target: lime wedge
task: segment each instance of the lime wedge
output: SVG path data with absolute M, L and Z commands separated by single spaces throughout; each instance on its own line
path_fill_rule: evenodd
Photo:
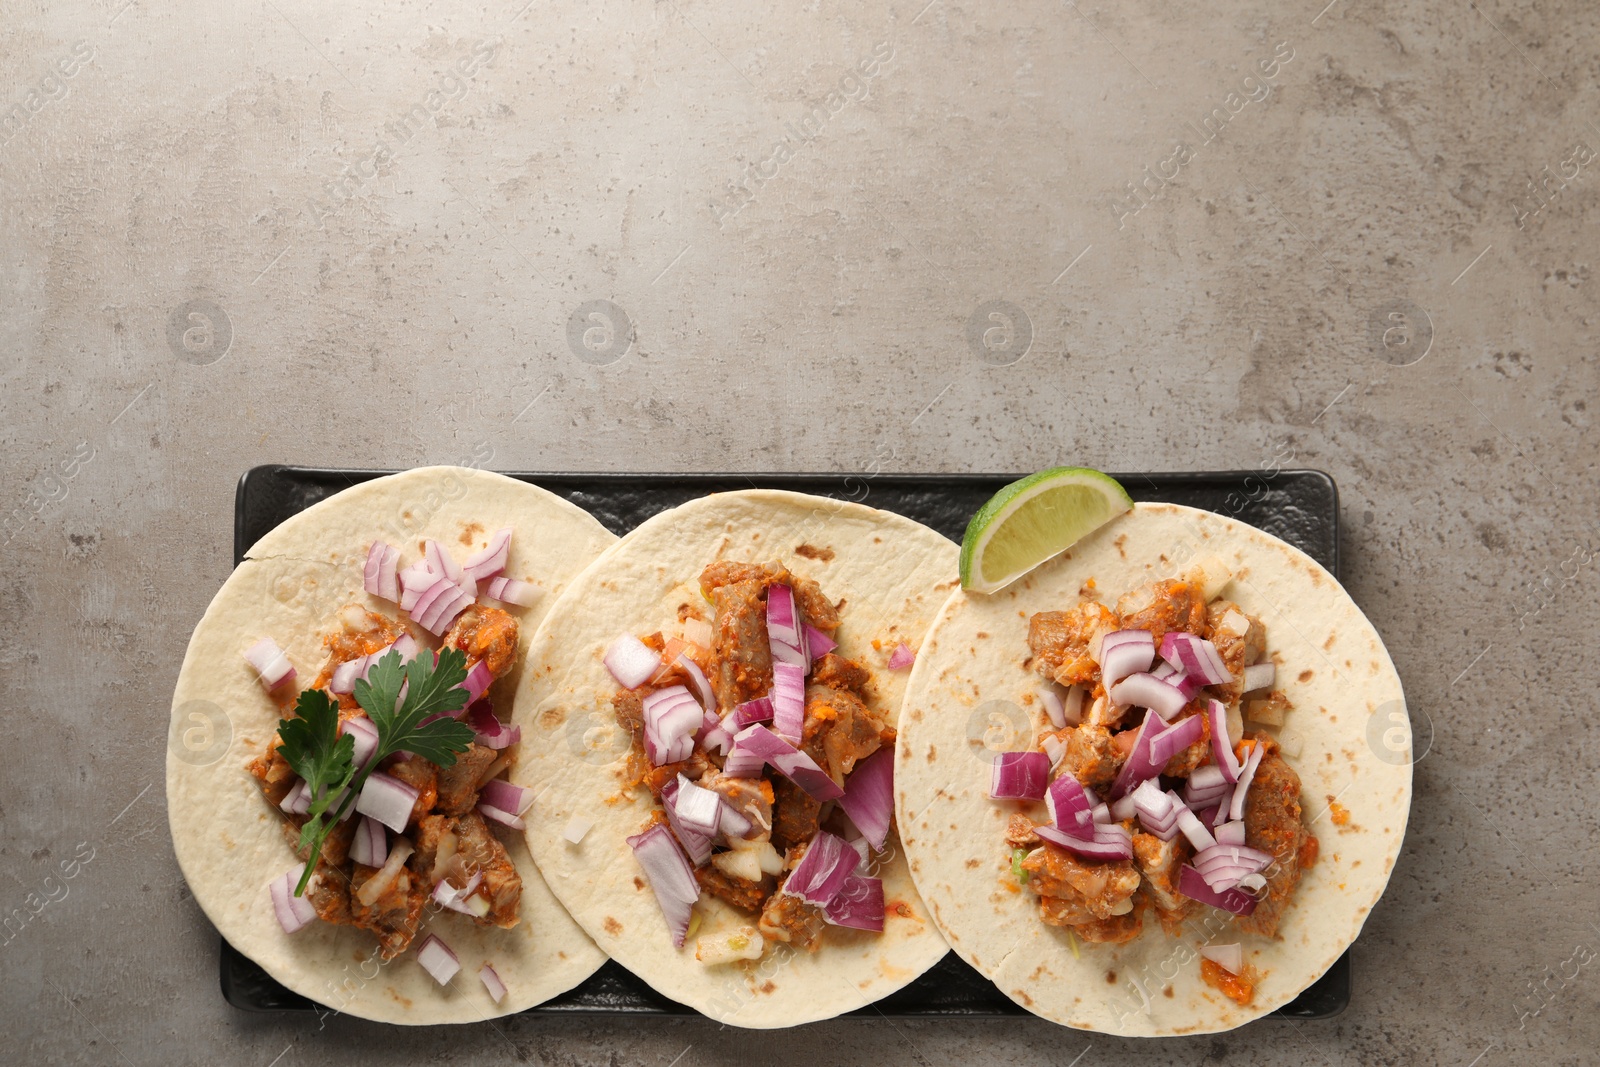
M 1060 467 L 1044 470 L 1003 487 L 972 517 L 963 539 L 959 565 L 962 588 L 987 594 L 995 592 L 1062 551 L 1118 515 L 1131 509 L 1134 503 L 1118 482 L 1097 470 L 1075 467 Z

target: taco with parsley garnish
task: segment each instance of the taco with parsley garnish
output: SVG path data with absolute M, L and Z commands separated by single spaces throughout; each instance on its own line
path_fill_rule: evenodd
M 585 512 L 534 486 L 488 472 L 436 466 L 371 480 L 306 509 L 261 538 L 224 584 L 193 633 L 175 690 L 167 778 L 169 815 L 177 857 L 198 903 L 228 941 L 287 987 L 335 1010 L 378 1021 L 414 1024 L 473 1021 L 524 1009 L 574 987 L 605 960 L 546 888 L 521 839 L 521 827 L 542 817 L 528 793 L 507 780 L 525 748 L 509 718 L 524 651 L 538 621 L 568 581 L 616 539 Z
M 662 994 L 725 1023 L 776 1028 L 822 1019 L 872 1003 L 915 979 L 947 951 L 917 895 L 892 826 L 893 723 L 909 665 L 935 610 L 954 586 L 956 545 L 915 521 L 860 505 L 778 491 L 713 494 L 656 516 L 629 534 L 569 585 L 534 637 L 515 707 L 527 751 L 511 780 L 535 792 L 546 818 L 527 828 L 528 845 L 555 894 L 602 949 Z
M 1406 725 L 1400 680 L 1376 632 L 1330 573 L 1285 542 L 1228 518 L 1173 504 L 1138 504 L 1018 581 L 992 594 L 954 593 L 924 642 L 903 706 L 895 773 L 897 817 L 919 890 L 952 948 L 1030 1012 L 1069 1026 L 1129 1035 L 1203 1033 L 1231 1029 L 1287 1003 L 1323 974 L 1353 940 L 1388 880 L 1407 822 L 1411 778 L 1409 753 L 1373 743 L 1368 724 Z

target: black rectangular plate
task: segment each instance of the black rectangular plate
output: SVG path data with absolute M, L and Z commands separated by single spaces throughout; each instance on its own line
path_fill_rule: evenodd
M 952 474 L 835 475 L 831 474 L 553 474 L 508 472 L 510 476 L 535 484 L 587 510 L 619 536 L 659 512 L 708 493 L 751 488 L 776 488 L 856 501 L 908 516 L 959 542 L 970 517 L 991 495 L 1018 475 Z M 1135 500 L 1181 503 L 1234 517 L 1294 544 L 1338 576 L 1338 499 L 1333 479 L 1320 471 L 1281 471 L 1271 474 L 1236 472 L 1114 475 Z M 234 551 L 236 564 L 256 541 L 285 519 L 339 491 L 388 471 L 312 469 L 271 465 L 253 468 L 240 479 L 236 496 Z M 1027 1013 L 951 952 L 917 981 L 852 1015 L 904 1017 L 1004 1017 Z M 523 1013 L 539 1015 L 598 1014 L 628 1016 L 691 1015 L 693 1010 L 663 997 L 612 960 L 572 991 Z M 313 1011 L 314 1003 L 284 988 L 224 940 L 221 944 L 220 973 L 224 999 L 235 1008 L 252 1011 Z M 1332 1018 L 1348 1006 L 1351 988 L 1349 951 L 1309 988 L 1273 1016 L 1303 1020 Z

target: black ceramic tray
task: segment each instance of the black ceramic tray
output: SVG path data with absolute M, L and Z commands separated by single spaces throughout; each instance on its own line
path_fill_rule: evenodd
M 756 487 L 778 488 L 856 501 L 908 516 L 959 542 L 971 514 L 1016 475 L 642 474 L 570 474 L 511 473 L 582 506 L 615 534 L 625 534 L 650 516 L 707 493 Z M 1135 500 L 1183 503 L 1238 518 L 1298 547 L 1338 575 L 1338 508 L 1336 487 L 1330 477 L 1318 471 L 1281 471 L 1271 474 L 1244 472 L 1115 475 Z M 345 488 L 388 472 L 259 466 L 242 476 L 236 494 L 234 549 L 236 564 L 252 544 L 286 518 Z M 952 952 L 917 981 L 854 1015 L 904 1017 L 1004 1017 L 1026 1013 Z M 662 996 L 614 962 L 607 962 L 597 973 L 571 991 L 525 1013 L 552 1015 L 583 1013 L 635 1016 L 693 1015 L 694 1011 Z M 316 1005 L 283 987 L 225 941 L 221 942 L 221 989 L 229 1005 L 248 1011 L 312 1011 Z M 1316 983 L 1273 1015 L 1300 1020 L 1331 1018 L 1348 1006 L 1351 986 L 1349 952 L 1344 953 Z

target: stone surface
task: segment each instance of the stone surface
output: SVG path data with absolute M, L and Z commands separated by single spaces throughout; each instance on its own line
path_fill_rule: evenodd
M 0 784 L 0 907 L 57 896 L 3 944 L 0 1057 L 15 1063 L 527 1062 L 644 1065 L 805 1062 L 1505 1064 L 1589 1062 L 1600 1039 L 1594 912 L 1595 454 L 1594 251 L 1600 9 L 1575 1 L 1261 5 L 1073 2 L 739 5 L 693 0 L 612 3 L 204 4 L 5 3 L 0 48 L 0 315 L 5 567 L 0 582 L 0 669 L 8 759 Z M 1025 471 L 1065 460 L 1116 470 L 1323 468 L 1341 486 L 1346 582 L 1386 638 L 1433 748 L 1418 766 L 1412 828 L 1389 889 L 1356 946 L 1353 1006 L 1329 1023 L 1261 1022 L 1221 1037 L 1142 1044 L 1017 1021 L 829 1023 L 763 1042 L 703 1023 L 524 1019 L 430 1032 L 237 1014 L 217 995 L 215 935 L 190 899 L 169 848 L 161 782 L 168 697 L 189 631 L 230 567 L 232 489 L 241 471 L 264 461 L 391 468 L 444 460 L 508 469 Z M 94 855 L 69 882 L 44 882 L 82 844 Z

